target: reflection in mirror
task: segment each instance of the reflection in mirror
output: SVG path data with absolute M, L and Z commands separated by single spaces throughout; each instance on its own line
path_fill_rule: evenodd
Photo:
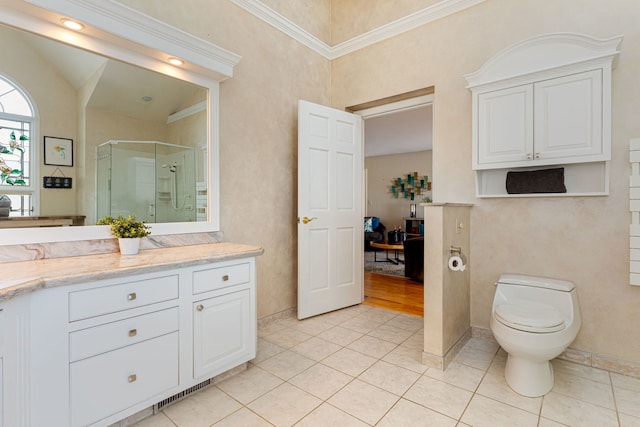
M 103 216 L 134 213 L 149 223 L 206 221 L 207 185 L 208 179 L 207 88 L 104 57 L 7 26 L 0 25 L 0 49 L 3 59 L 0 63 L 0 73 L 23 91 L 34 105 L 37 132 L 31 131 L 32 162 L 33 206 L 16 215 L 85 217 L 85 224 L 90 225 Z M 43 156 L 42 140 L 45 135 L 73 140 L 74 166 L 48 164 Z M 71 189 L 45 189 L 40 186 L 43 177 L 58 175 L 73 178 Z M 0 194 L 26 190 L 13 186 L 1 186 Z

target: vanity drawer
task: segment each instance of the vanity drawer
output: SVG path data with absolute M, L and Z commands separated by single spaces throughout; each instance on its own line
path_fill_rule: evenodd
M 79 291 L 69 292 L 69 321 L 75 321 L 107 314 L 178 298 L 178 275 L 172 275 L 142 280 L 122 283 Z
M 70 364 L 70 393 L 72 426 L 86 426 L 117 413 L 169 390 L 177 386 L 179 377 L 179 333 L 175 332 L 170 334 Z M 167 396 L 158 396 L 158 400 Z
M 224 288 L 240 284 L 247 283 L 251 280 L 250 265 L 248 262 L 241 263 L 195 271 L 193 273 L 193 294 L 197 294 L 205 292 Z
M 70 351 L 70 361 L 73 362 L 150 339 L 179 330 L 179 316 L 178 307 L 159 311 L 118 321 L 69 333 Z

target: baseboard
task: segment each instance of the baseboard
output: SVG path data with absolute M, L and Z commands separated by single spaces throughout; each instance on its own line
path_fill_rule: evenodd
M 265 316 L 259 319 L 257 325 L 259 329 L 264 328 L 274 323 L 282 320 L 291 318 L 295 318 L 297 313 L 297 308 L 293 307 L 280 312 Z
M 464 333 L 456 342 L 445 354 L 444 356 L 441 356 L 422 351 L 422 363 L 431 368 L 436 368 L 441 370 L 445 370 L 449 364 L 464 346 L 468 340 L 472 337 L 472 329 L 468 328 Z
M 609 356 L 605 356 L 577 349 L 569 348 L 556 358 L 558 359 L 580 364 L 591 367 L 605 370 L 611 372 L 636 378 L 640 378 L 640 364 L 615 358 Z M 472 337 L 479 338 L 495 342 L 496 341 L 491 330 L 486 328 L 472 327 Z

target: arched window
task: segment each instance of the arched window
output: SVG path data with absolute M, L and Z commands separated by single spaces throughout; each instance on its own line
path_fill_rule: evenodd
M 34 203 L 34 195 L 37 187 L 34 181 L 35 173 L 31 140 L 33 126 L 35 119 L 34 108 L 25 93 L 7 78 L 0 75 L 0 216 L 7 216 L 6 203 L 7 197 L 11 202 L 9 216 L 28 216 L 32 214 L 32 207 Z

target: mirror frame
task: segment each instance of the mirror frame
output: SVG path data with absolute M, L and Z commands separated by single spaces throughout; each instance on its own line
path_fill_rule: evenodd
M 208 145 L 208 221 L 151 224 L 153 235 L 160 235 L 220 231 L 219 180 L 219 83 L 233 75 L 233 67 L 241 60 L 240 56 L 121 4 L 114 0 L 0 0 L 0 23 L 30 32 L 108 57 L 196 84 L 208 89 L 207 104 L 208 113 L 207 123 Z M 84 226 L 76 227 L 16 228 L 0 230 L 0 246 L 19 244 L 88 240 L 112 238 L 108 226 Z M 71 18 L 81 22 L 87 26 L 82 32 L 71 31 L 61 25 L 61 18 Z M 186 63 L 179 68 L 166 62 L 169 57 L 179 57 Z

